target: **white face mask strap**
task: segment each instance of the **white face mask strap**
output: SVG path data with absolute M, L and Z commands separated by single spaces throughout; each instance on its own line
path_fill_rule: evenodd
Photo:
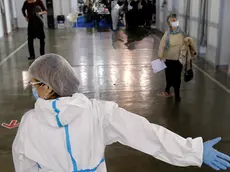
M 50 94 L 49 98 L 55 94 L 55 92 L 53 90 L 51 94 L 49 93 L 46 94 L 43 99 L 45 99 L 46 100 L 48 95 Z
M 46 100 L 48 95 L 49 95 L 49 91 L 43 98 L 45 100 Z M 40 85 L 37 90 L 41 87 L 44 85 Z M 52 93 L 51 97 L 53 95 Z
M 45 101 L 47 99 L 47 95 L 50 93 L 47 93 L 43 98 Z

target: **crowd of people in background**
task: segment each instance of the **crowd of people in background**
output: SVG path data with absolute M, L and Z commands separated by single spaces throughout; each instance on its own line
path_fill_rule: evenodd
M 98 25 L 98 21 L 99 19 L 96 12 L 97 7 L 101 4 L 103 4 L 105 8 L 107 8 L 111 15 L 111 13 L 113 4 L 118 4 L 121 8 L 121 9 L 119 13 L 119 17 L 123 22 L 127 30 L 128 29 L 134 29 L 138 27 L 143 27 L 150 28 L 152 23 L 156 21 L 154 17 L 156 13 L 156 0 L 117 0 L 119 1 L 113 0 L 111 1 L 103 0 L 100 2 L 90 2 L 89 4 L 85 4 L 83 8 L 83 13 L 86 17 L 87 21 L 91 21 L 93 20 L 97 21 L 97 25 Z M 107 21 L 112 23 L 112 19 L 110 18 L 111 19 Z
M 153 21 L 153 16 L 156 12 L 156 9 L 155 0 L 151 1 L 149 0 L 135 0 L 131 1 L 125 1 L 124 9 L 125 15 L 126 25 L 127 29 L 132 29 L 141 26 L 146 26 L 144 27 L 150 28 Z

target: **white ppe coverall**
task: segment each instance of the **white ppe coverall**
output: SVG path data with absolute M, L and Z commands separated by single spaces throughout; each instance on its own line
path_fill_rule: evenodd
M 13 154 L 13 158 L 16 172 L 106 172 L 106 165 L 104 159 L 105 147 L 115 142 L 118 142 L 150 155 L 158 159 L 173 165 L 180 166 L 202 166 L 203 143 L 202 138 L 190 139 L 192 138 L 185 139 L 178 135 L 158 125 L 149 123 L 146 119 L 118 107 L 116 103 L 112 102 L 95 100 L 90 100 L 82 94 L 75 94 L 71 97 L 67 97 L 54 100 L 48 100 L 38 99 L 33 110 L 26 113 L 22 119 L 12 148 Z

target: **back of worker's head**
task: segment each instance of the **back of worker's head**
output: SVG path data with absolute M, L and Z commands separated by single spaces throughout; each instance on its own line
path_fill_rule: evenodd
M 42 84 L 47 86 L 52 89 L 55 93 L 61 97 L 65 97 L 70 96 L 78 92 L 79 85 L 79 81 L 73 69 L 67 61 L 62 57 L 56 54 L 47 54 L 45 55 L 40 57 L 34 61 L 29 69 L 29 72 L 32 78 L 38 82 L 41 82 L 41 86 L 43 85 Z

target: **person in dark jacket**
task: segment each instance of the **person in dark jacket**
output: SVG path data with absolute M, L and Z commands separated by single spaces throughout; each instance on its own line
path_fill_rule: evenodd
M 143 4 L 144 18 L 144 26 L 148 28 L 150 28 L 152 23 L 152 19 L 153 13 L 154 12 L 153 9 L 153 4 L 148 0 L 143 0 Z
M 154 0 L 152 1 L 153 15 L 153 23 L 156 23 L 156 0 Z
M 127 28 L 128 30 L 132 30 L 137 28 L 139 24 L 138 17 L 138 7 L 139 1 L 137 0 L 130 0 L 128 3 L 128 10 L 126 14 L 126 18 Z
M 38 38 L 39 40 L 40 38 L 40 55 L 44 55 L 45 53 L 45 41 L 44 24 L 42 19 L 42 15 L 47 13 L 47 11 L 42 1 L 40 0 L 26 0 L 23 5 L 22 10 L 22 12 L 25 18 L 28 23 L 28 43 L 29 53 L 30 55 L 28 59 L 31 60 L 35 59 L 34 43 L 34 39 Z

